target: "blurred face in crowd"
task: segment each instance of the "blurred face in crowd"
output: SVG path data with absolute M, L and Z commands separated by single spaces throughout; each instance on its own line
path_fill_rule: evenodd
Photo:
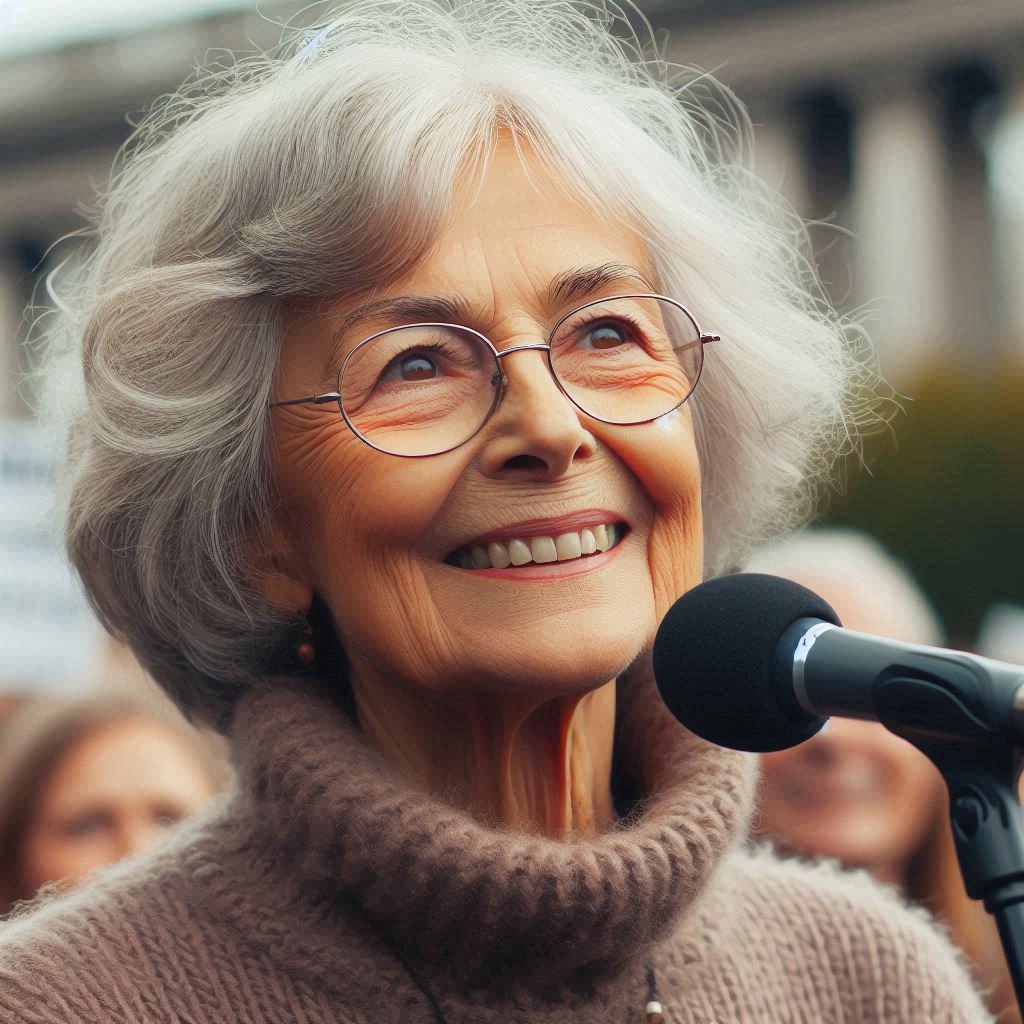
M 885 881 L 902 882 L 908 859 L 919 849 L 944 805 L 944 786 L 936 769 L 918 750 L 877 723 L 833 718 L 822 732 L 797 748 L 762 755 L 764 787 L 760 827 L 785 848 L 803 856 L 835 858 L 847 865 L 867 868 Z M 846 627 L 894 638 L 899 631 L 895 616 L 888 618 L 877 604 L 869 604 L 863 595 L 837 586 L 835 579 L 801 577 L 798 581 L 820 592 L 835 609 Z
M 69 749 L 45 783 L 19 852 L 17 872 L 21 891 L 34 894 L 43 884 L 58 881 L 77 881 L 98 868 L 143 851 L 164 829 L 198 811 L 213 793 L 213 784 L 194 755 L 176 735 L 158 723 L 134 719 L 113 723 L 83 737 Z
M 14 710 L 23 698 L 13 695 L 0 693 L 0 723 Z
M 762 762 L 765 782 L 761 824 L 784 847 L 802 855 L 835 858 L 848 865 L 867 868 L 886 881 L 901 881 L 908 858 L 920 847 L 934 821 L 942 796 L 941 781 L 936 770 L 915 748 L 877 723 L 835 718 L 817 737 L 796 748 L 764 755 Z

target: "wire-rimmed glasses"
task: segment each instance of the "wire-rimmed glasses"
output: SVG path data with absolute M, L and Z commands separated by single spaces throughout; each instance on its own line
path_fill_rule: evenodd
M 545 343 L 518 345 L 499 351 L 486 336 L 470 328 L 450 323 L 418 323 L 389 328 L 360 341 L 346 356 L 339 371 L 337 391 L 271 403 L 271 407 L 305 404 L 338 407 L 351 431 L 377 451 L 401 457 L 424 457 L 452 451 L 478 434 L 498 406 L 509 383 L 500 361 L 521 351 L 545 351 L 551 376 L 565 397 L 590 418 L 612 425 L 635 425 L 652 422 L 680 407 L 693 394 L 702 370 L 704 345 L 721 339 L 717 334 L 703 333 L 691 313 L 675 299 L 647 293 L 592 300 L 558 319 Z

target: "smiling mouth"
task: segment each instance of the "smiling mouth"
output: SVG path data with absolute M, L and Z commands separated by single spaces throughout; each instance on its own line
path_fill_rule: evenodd
M 629 531 L 627 524 L 622 521 L 596 525 L 553 535 L 542 535 L 507 538 L 477 545 L 469 545 L 455 550 L 445 557 L 444 562 L 457 568 L 473 571 L 514 568 L 526 566 L 579 561 L 610 550 L 620 544 Z

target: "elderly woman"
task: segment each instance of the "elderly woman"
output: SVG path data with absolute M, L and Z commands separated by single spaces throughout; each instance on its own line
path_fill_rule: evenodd
M 63 338 L 83 355 L 84 395 L 71 433 L 69 549 L 99 612 L 186 711 L 229 732 L 240 779 L 230 799 L 151 854 L 0 928 L 0 1020 L 63 1022 L 502 1022 L 972 1022 L 988 1019 L 945 939 L 870 881 L 742 852 L 752 806 L 752 761 L 697 740 L 671 719 L 654 694 L 646 652 L 669 603 L 806 505 L 807 486 L 850 435 L 866 378 L 849 333 L 817 296 L 791 226 L 727 157 L 727 134 L 696 102 L 695 87 L 673 93 L 658 62 L 638 63 L 612 23 L 563 2 L 508 0 L 447 4 L 423 1 L 349 6 L 280 51 L 210 73 L 150 115 L 104 201 L 95 251 L 64 298 Z

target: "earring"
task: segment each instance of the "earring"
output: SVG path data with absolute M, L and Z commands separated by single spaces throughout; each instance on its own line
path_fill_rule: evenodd
M 296 648 L 295 653 L 296 658 L 300 665 L 304 667 L 308 667 L 312 665 L 316 658 L 316 649 L 312 642 L 313 636 L 313 630 L 311 625 L 306 621 L 303 627 L 302 639 Z

